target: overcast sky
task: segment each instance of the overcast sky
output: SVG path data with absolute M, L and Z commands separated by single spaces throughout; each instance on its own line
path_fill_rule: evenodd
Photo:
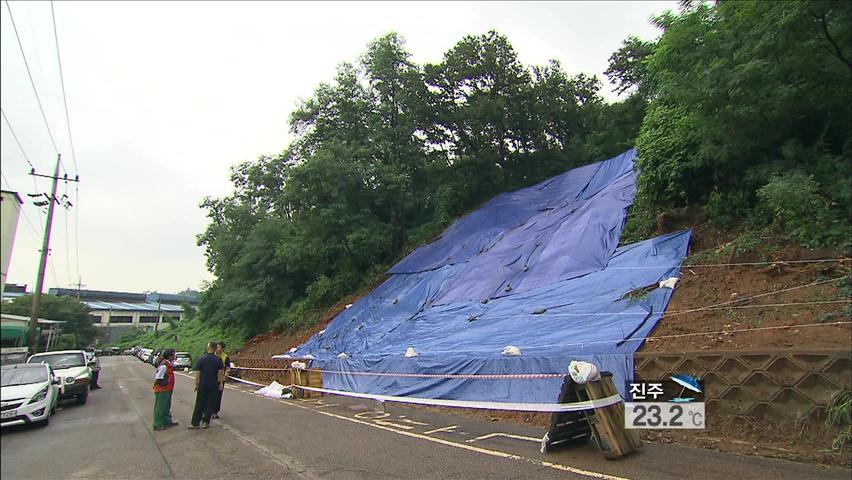
M 465 34 L 481 34 L 492 28 L 508 36 L 524 65 L 542 64 L 555 57 L 569 73 L 604 74 L 607 58 L 628 35 L 651 39 L 660 34 L 648 21 L 651 16 L 676 7 L 676 2 L 534 2 L 421 3 L 125 2 L 58 2 L 54 5 L 70 120 L 80 178 L 79 199 L 71 210 L 56 209 L 45 287 L 67 287 L 81 277 L 86 289 L 176 292 L 212 279 L 195 239 L 208 223 L 198 204 L 203 197 L 229 194 L 228 167 L 263 154 L 279 152 L 290 142 L 286 120 L 299 99 L 309 97 L 319 82 L 331 80 L 338 63 L 356 60 L 370 40 L 394 30 L 403 36 L 416 63 L 435 62 Z M 10 7 L 37 90 L 67 174 L 76 175 L 65 118 L 50 3 L 10 1 Z M 5 3 L 2 7 L 2 80 L 2 107 L 37 173 L 51 174 L 56 156 L 38 107 Z M 27 203 L 17 228 L 8 281 L 34 287 L 45 215 L 32 205 L 28 193 L 49 191 L 51 181 L 28 176 L 30 168 L 4 120 L 1 130 L 3 189 L 18 191 Z M 62 183 L 59 192 L 75 199 L 75 186 Z

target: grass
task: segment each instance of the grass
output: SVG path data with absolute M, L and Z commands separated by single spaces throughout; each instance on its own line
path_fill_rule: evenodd
M 209 324 L 197 318 L 190 320 L 186 320 L 177 324 L 175 328 L 162 329 L 156 334 L 152 332 L 136 332 L 124 336 L 112 345 L 124 349 L 139 345 L 149 348 L 173 348 L 179 351 L 185 351 L 190 353 L 195 360 L 206 351 L 206 344 L 210 341 L 223 341 L 226 345 L 226 352 L 233 352 L 244 345 L 245 340 L 240 334 L 216 325 Z
M 831 428 L 837 424 L 843 427 L 839 433 L 833 438 L 832 447 L 835 451 L 840 451 L 846 446 L 852 444 L 852 392 L 848 391 L 839 391 L 828 404 L 825 423 L 827 428 Z

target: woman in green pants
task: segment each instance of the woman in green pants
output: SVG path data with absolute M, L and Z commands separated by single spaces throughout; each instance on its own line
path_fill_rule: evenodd
M 178 425 L 177 422 L 172 421 L 170 409 L 171 407 L 171 400 L 175 382 L 175 377 L 173 367 L 173 362 L 175 355 L 175 349 L 166 349 L 163 353 L 156 372 L 153 390 L 155 395 L 153 425 L 153 430 L 163 430 L 169 427 Z

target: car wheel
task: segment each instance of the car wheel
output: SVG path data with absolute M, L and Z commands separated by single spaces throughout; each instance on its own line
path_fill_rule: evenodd
M 78 404 L 81 405 L 86 404 L 88 396 L 88 392 L 85 393 L 80 395 L 78 395 L 76 399 Z

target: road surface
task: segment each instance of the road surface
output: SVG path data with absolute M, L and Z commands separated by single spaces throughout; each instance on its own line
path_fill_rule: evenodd
M 194 397 L 191 378 L 178 374 L 172 412 L 180 426 L 156 433 L 151 430 L 153 403 L 151 388 L 154 368 L 131 357 L 103 357 L 100 384 L 105 388 L 91 393 L 86 406 L 64 405 L 47 427 L 14 427 L 3 430 L 0 452 L 3 479 L 215 479 L 514 479 L 704 479 L 849 479 L 849 471 L 771 459 L 749 457 L 678 446 L 647 444 L 639 453 L 614 461 L 606 461 L 592 445 L 546 454 L 539 453 L 540 428 L 481 420 L 389 405 L 384 413 L 376 413 L 372 404 L 331 397 L 315 400 L 277 400 L 254 395 L 250 389 L 228 385 L 223 402 L 222 418 L 205 430 L 187 430 Z

